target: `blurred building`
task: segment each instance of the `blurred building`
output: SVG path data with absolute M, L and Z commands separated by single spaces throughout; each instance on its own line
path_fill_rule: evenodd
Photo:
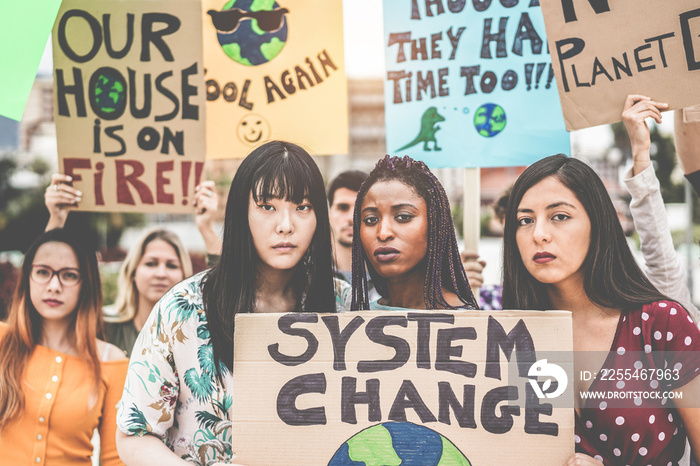
M 53 86 L 52 75 L 46 76 L 37 76 L 32 87 L 19 129 L 20 133 L 20 145 L 19 150 L 24 153 L 40 156 L 57 168 L 56 131 L 54 121 Z
M 2 116 L 0 116 L 0 153 L 15 151 L 19 145 L 19 122 L 10 119 Z
M 0 154 L 11 154 L 17 159 L 20 170 L 16 176 L 20 185 L 24 187 L 33 183 L 31 173 L 23 173 L 22 169 L 26 167 L 34 159 L 38 157 L 47 163 L 53 170 L 57 170 L 57 153 L 53 106 L 53 81 L 51 75 L 39 75 L 35 80 L 29 95 L 22 119 L 20 123 L 0 116 Z

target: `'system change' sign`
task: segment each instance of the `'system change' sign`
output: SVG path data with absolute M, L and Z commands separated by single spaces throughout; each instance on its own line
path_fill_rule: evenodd
M 84 193 L 80 209 L 96 211 L 191 212 L 189 201 L 202 174 L 205 153 L 204 94 L 202 59 L 201 22 L 191 20 L 200 14 L 200 1 L 64 0 L 53 29 L 54 73 L 54 89 L 59 160 L 59 169 L 73 178 L 75 187 Z
M 563 464 L 573 453 L 573 410 L 555 408 L 545 399 L 538 397 L 527 378 L 539 352 L 572 350 L 571 313 L 558 311 L 544 312 L 505 311 L 494 314 L 468 311 L 430 311 L 416 312 L 370 311 L 359 313 L 327 314 L 245 314 L 236 316 L 234 347 L 233 449 L 236 463 L 251 465 L 330 465 L 349 464 L 349 458 L 369 464 L 400 464 L 411 459 L 413 464 L 439 464 L 426 458 L 438 458 L 451 465 L 534 464 Z M 517 369 L 508 371 L 509 360 Z M 508 448 L 493 448 L 507 443 Z
M 695 0 L 677 0 L 662 3 L 652 0 L 619 1 L 613 0 L 541 0 L 541 6 L 545 19 L 549 44 L 564 115 L 568 129 L 572 130 L 619 121 L 624 101 L 628 94 L 641 94 L 649 96 L 655 100 L 670 103 L 670 109 L 686 107 L 700 102 L 700 4 Z

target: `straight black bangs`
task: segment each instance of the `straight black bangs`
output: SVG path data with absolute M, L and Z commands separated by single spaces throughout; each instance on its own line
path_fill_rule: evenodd
M 298 204 L 302 203 L 305 199 L 311 201 L 312 171 L 305 162 L 296 157 L 288 157 L 286 150 L 281 157 L 273 157 L 268 160 L 256 171 L 252 192 L 254 202 L 266 202 L 270 199 L 281 199 Z M 314 209 L 320 207 L 314 205 Z

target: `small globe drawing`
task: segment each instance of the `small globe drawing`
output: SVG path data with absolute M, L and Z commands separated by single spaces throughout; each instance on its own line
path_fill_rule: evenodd
M 506 125 L 507 118 L 504 110 L 500 105 L 491 103 L 486 103 L 476 110 L 474 118 L 474 124 L 477 131 L 482 137 L 493 137 L 502 132 Z
M 223 50 L 230 58 L 238 63 L 249 66 L 257 66 L 267 63 L 276 57 L 285 46 L 288 34 L 288 24 L 286 16 L 281 19 L 281 28 L 267 33 L 259 27 L 257 19 L 249 18 L 242 18 L 239 22 L 238 27 L 230 33 L 217 31 L 217 38 Z M 280 8 L 276 1 L 242 0 L 229 0 L 224 6 L 222 11 L 236 8 L 246 13 L 252 11 L 270 11 Z
M 109 119 L 110 116 L 117 117 L 123 112 L 126 102 L 126 85 L 122 76 L 107 69 L 103 68 L 96 71 L 95 75 L 92 79 L 91 86 L 96 110 L 105 118 Z
M 327 466 L 471 466 L 470 462 L 460 450 L 449 440 L 440 434 L 426 427 L 406 422 L 387 422 L 370 427 L 359 432 L 344 443 L 336 452 Z

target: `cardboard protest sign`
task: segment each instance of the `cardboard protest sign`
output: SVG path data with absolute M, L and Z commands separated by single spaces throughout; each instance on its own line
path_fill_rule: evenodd
M 60 171 L 73 177 L 75 187 L 84 193 L 79 210 L 153 212 L 192 212 L 192 206 L 188 204 L 202 175 L 205 151 L 204 93 L 201 36 L 201 23 L 190 19 L 200 14 L 201 4 L 194 0 L 167 1 L 155 0 L 64 0 L 53 30 L 54 74 L 54 97 Z
M 684 173 L 690 174 L 700 169 L 700 105 L 694 106 L 674 111 L 674 137 L 676 150 Z
M 572 351 L 571 313 L 562 311 L 540 312 L 507 311 L 490 314 L 479 311 L 427 311 L 420 312 L 370 311 L 337 314 L 242 314 L 236 315 L 234 345 L 234 394 L 232 431 L 234 462 L 249 465 L 324 465 L 369 464 L 522 465 L 563 464 L 574 453 L 574 426 L 573 393 L 563 376 L 556 377 L 557 390 L 569 397 L 568 408 L 555 408 L 538 394 L 534 386 L 550 386 L 544 381 L 527 378 L 548 365 L 538 358 L 546 351 Z
M 0 61 L 0 67 L 3 71 L 0 75 L 0 115 L 19 121 L 22 117 L 27 100 L 50 32 L 60 5 L 60 0 L 36 0 L 31 2 L 14 2 L 8 1 L 0 2 Z
M 344 69 L 342 5 L 340 0 L 272 0 L 263 2 L 250 0 L 203 0 L 203 22 L 207 108 L 207 158 L 243 158 L 255 147 L 269 140 L 288 140 L 302 145 L 313 155 L 348 153 L 348 123 L 347 80 Z
M 424 161 L 431 167 L 485 167 L 526 165 L 552 153 L 570 153 L 569 137 L 565 130 L 546 44 L 544 24 L 538 3 L 534 1 L 478 1 L 470 2 L 407 0 L 384 0 L 385 46 L 387 75 L 385 81 L 387 149 L 390 154 L 406 154 Z
M 651 0 L 626 1 L 596 0 L 541 0 L 552 59 L 567 128 L 571 130 L 620 121 L 625 97 L 630 94 L 641 94 L 669 104 L 672 109 L 700 103 L 700 18 L 700 10 L 697 0 L 677 0 L 661 3 Z

